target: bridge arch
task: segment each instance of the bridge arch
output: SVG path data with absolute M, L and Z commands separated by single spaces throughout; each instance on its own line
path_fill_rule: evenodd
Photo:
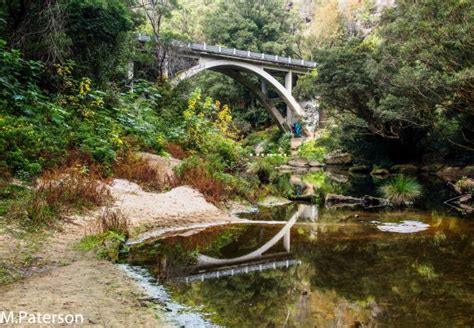
M 240 71 L 248 72 L 257 76 L 270 85 L 273 86 L 278 94 L 292 112 L 293 116 L 300 118 L 304 118 L 305 115 L 303 109 L 292 95 L 290 90 L 286 89 L 279 81 L 261 67 L 253 64 L 239 61 L 220 59 L 214 60 L 200 59 L 199 64 L 188 69 L 178 74 L 171 82 L 173 86 L 177 86 L 181 82 L 205 70 L 213 70 L 228 75 L 243 84 L 244 75 L 239 78 L 231 72 Z M 271 103 L 269 100 L 262 97 L 262 93 L 259 89 L 259 86 L 253 86 L 248 83 L 244 83 L 245 86 L 251 89 L 251 91 L 255 93 L 266 109 L 270 111 L 277 120 L 280 126 L 282 125 L 281 115 Z

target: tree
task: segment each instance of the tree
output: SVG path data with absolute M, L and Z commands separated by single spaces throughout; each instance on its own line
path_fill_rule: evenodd
M 434 0 L 415 2 L 406 0 L 397 2 L 396 8 L 386 10 L 379 27 L 367 37 L 355 39 L 343 45 L 326 50 L 317 50 L 315 54 L 319 63 L 317 74 L 307 78 L 304 89 L 314 96 L 321 96 L 321 107 L 333 113 L 344 114 L 342 124 L 357 143 L 357 138 L 372 134 L 372 141 L 385 145 L 385 150 L 390 149 L 393 157 L 415 158 L 423 152 L 435 151 L 453 155 L 453 145 L 456 152 L 468 152 L 472 158 L 474 147 L 473 123 L 474 106 L 473 97 L 474 77 L 473 63 L 474 53 L 474 33 L 471 27 L 474 20 L 474 6 L 471 2 L 456 0 L 445 1 L 441 4 Z M 313 84 L 313 88 L 308 88 L 308 80 Z
M 215 44 L 220 44 L 224 46 L 283 55 L 293 55 L 292 43 L 292 32 L 294 32 L 294 28 L 290 23 L 290 13 L 285 10 L 281 1 L 273 0 L 260 0 L 256 1 L 250 0 L 242 1 L 220 1 L 216 9 L 211 15 L 212 19 L 210 19 L 205 27 L 205 32 L 208 43 Z
M 91 0 L 87 1 L 75 0 L 71 0 L 67 7 L 67 12 L 68 18 L 66 24 L 66 28 L 67 34 L 72 41 L 72 54 L 70 58 L 76 62 L 78 73 L 84 75 L 92 77 L 98 82 L 103 83 L 109 80 L 121 62 L 122 47 L 126 39 L 128 32 L 132 30 L 133 26 L 131 19 L 131 13 L 125 4 L 119 1 L 107 1 Z

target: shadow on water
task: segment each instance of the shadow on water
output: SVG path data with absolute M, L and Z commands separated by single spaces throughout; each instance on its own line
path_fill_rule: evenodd
M 257 214 L 241 214 L 247 218 L 262 220 L 288 220 L 296 215 L 298 221 L 290 227 L 290 234 L 284 236 L 262 254 L 254 258 L 232 264 L 203 266 L 199 265 L 200 256 L 222 259 L 234 259 L 259 250 L 285 227 L 281 224 L 240 224 L 216 227 L 133 246 L 128 254 L 127 260 L 129 264 L 147 269 L 167 291 L 173 302 L 186 306 L 187 311 L 200 314 L 205 322 L 230 327 L 327 327 L 364 326 L 435 327 L 474 326 L 474 298 L 474 222 L 467 218 L 459 218 L 431 207 L 442 190 L 437 189 L 436 196 L 424 198 L 418 209 L 365 211 L 324 209 L 315 205 L 294 203 L 274 208 L 261 208 Z M 427 224 L 426 230 L 411 233 L 383 232 L 380 226 L 408 220 Z M 356 184 L 346 188 L 361 188 Z M 428 188 L 439 188 L 435 185 Z

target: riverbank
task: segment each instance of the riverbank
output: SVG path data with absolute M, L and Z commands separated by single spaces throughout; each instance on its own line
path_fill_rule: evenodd
M 81 251 L 78 246 L 83 237 L 92 233 L 96 224 L 96 218 L 105 209 L 101 208 L 80 216 L 71 216 L 55 227 L 53 231 L 25 232 L 3 223 L 0 232 L 0 247 L 2 276 L 0 310 L 51 313 L 60 313 L 81 314 L 84 318 L 85 326 L 125 327 L 129 326 L 146 327 L 167 326 L 159 309 L 155 304 L 146 301 L 146 296 L 143 289 L 116 265 L 108 261 L 99 259 L 93 251 L 87 252 Z M 128 218 L 131 234 L 146 230 L 152 227 L 179 227 L 195 223 L 212 222 L 228 222 L 233 220 L 227 213 L 205 201 L 200 193 L 186 186 L 181 186 L 164 193 L 155 193 L 143 191 L 139 186 L 126 180 L 114 180 L 110 185 L 110 190 L 113 200 L 111 207 L 121 211 L 124 216 Z

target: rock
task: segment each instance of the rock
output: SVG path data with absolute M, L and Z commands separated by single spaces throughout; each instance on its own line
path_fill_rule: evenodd
M 467 193 L 473 193 L 474 191 L 474 179 L 472 178 L 462 178 L 455 183 L 454 186 L 455 191 L 460 194 Z
M 312 160 L 308 162 L 308 166 L 313 167 L 320 167 L 324 166 L 324 164 L 319 162 L 320 161 Z
M 350 207 L 362 204 L 362 200 L 363 199 L 350 196 L 341 195 L 337 194 L 327 194 L 325 198 L 325 205 L 329 207 L 343 207 L 348 206 Z
M 382 207 L 391 206 L 390 202 L 386 199 L 375 197 L 370 196 L 366 196 L 359 198 L 348 196 L 336 194 L 327 194 L 325 199 L 325 203 L 327 207 L 352 207 L 361 206 L 369 208 L 378 207 Z
M 304 159 L 298 158 L 300 159 L 293 159 L 291 160 L 286 164 L 292 167 L 296 167 L 301 168 L 309 167 L 309 161 Z
M 413 164 L 400 164 L 396 165 L 393 165 L 389 170 L 395 173 L 414 174 L 415 174 L 419 171 L 419 167 Z
M 371 175 L 380 176 L 387 176 L 391 173 L 386 169 L 382 168 L 374 168 L 370 173 Z
M 363 165 L 355 165 L 350 168 L 349 167 L 349 172 L 354 173 L 369 173 L 371 170 L 369 166 Z
M 289 203 L 291 203 L 291 201 L 285 198 L 281 197 L 276 197 L 271 196 L 267 197 L 258 203 L 259 206 L 268 207 L 285 205 Z
M 352 158 L 351 154 L 344 152 L 339 151 L 335 151 L 326 155 L 324 160 L 325 164 L 330 165 L 347 165 L 351 163 L 352 163 Z
M 474 165 L 467 165 L 469 166 L 459 167 L 452 167 L 448 166 L 444 167 L 436 172 L 436 176 L 437 175 L 444 178 L 463 177 L 466 176 L 464 177 L 474 178 Z

